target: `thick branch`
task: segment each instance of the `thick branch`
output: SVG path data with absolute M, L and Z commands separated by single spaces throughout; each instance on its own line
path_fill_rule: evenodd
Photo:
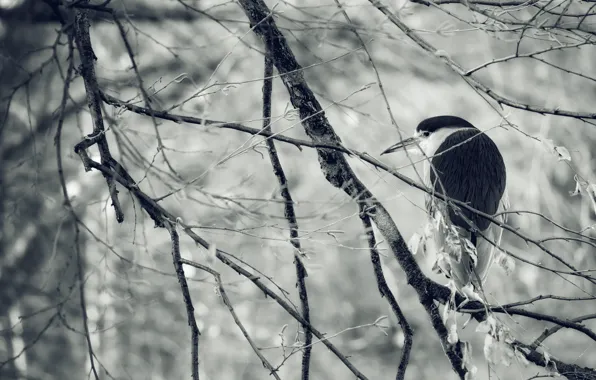
M 575 364 L 568 364 L 554 358 L 550 357 L 548 359 L 542 354 L 531 348 L 531 346 L 518 342 L 514 342 L 513 344 L 525 357 L 529 361 L 541 367 L 552 369 L 569 380 L 592 380 L 596 379 L 596 372 L 594 369 L 586 367 L 582 367 Z
M 432 299 L 425 288 L 426 278 L 407 247 L 407 245 L 389 214 L 356 176 L 343 155 L 335 150 L 325 149 L 317 149 L 321 168 L 327 180 L 334 186 L 343 190 L 359 203 L 364 204 L 375 223 L 388 242 L 396 258 L 405 272 L 409 284 L 417 291 L 420 301 L 424 306 L 441 341 L 443 348 L 451 363 L 453 370 L 463 379 L 468 371 L 463 364 L 462 352 L 458 344 L 450 344 L 447 340 L 447 330 L 440 317 Z M 290 100 L 299 113 L 305 131 L 315 143 L 339 144 L 341 141 L 329 123 L 320 104 L 305 81 L 300 67 L 288 45 L 286 40 L 275 24 L 272 18 L 268 18 L 270 12 L 263 0 L 239 0 L 249 20 L 254 32 L 263 40 L 290 95 Z

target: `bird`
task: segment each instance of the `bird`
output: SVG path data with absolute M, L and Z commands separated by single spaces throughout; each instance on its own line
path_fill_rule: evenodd
M 506 167 L 502 156 L 496 144 L 484 133 L 463 118 L 449 115 L 442 115 L 425 119 L 419 123 L 413 136 L 391 146 L 381 153 L 382 155 L 406 149 L 412 153 L 422 153 L 425 157 L 424 161 L 423 182 L 433 192 L 441 194 L 452 200 L 462 202 L 474 209 L 491 216 L 500 223 L 505 224 L 507 219 L 505 212 L 510 207 L 506 189 Z M 472 289 L 472 294 L 481 291 L 489 270 L 496 256 L 496 247 L 492 244 L 500 245 L 503 232 L 502 227 L 470 210 L 441 200 L 427 193 L 425 205 L 429 218 L 422 247 L 427 253 L 434 248 L 436 256 L 434 270 L 447 276 L 458 291 L 467 296 Z

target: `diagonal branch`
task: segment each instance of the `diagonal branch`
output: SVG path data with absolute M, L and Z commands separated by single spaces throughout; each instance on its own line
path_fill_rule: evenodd
M 146 211 L 155 222 L 157 227 L 165 227 L 169 224 L 177 223 L 183 227 L 186 234 L 205 249 L 210 249 L 212 245 L 193 231 L 191 227 L 186 225 L 173 214 L 165 209 L 147 194 L 140 190 L 134 181 L 127 172 L 122 173 L 115 171 L 110 167 L 94 161 L 86 154 L 80 156 L 84 166 L 90 168 L 98 170 L 104 175 L 112 178 L 131 192 L 139 202 L 142 209 Z M 252 282 L 268 296 L 273 299 L 297 321 L 303 325 L 307 325 L 309 331 L 312 331 L 315 336 L 359 379 L 365 380 L 368 378 L 359 371 L 339 349 L 332 344 L 326 336 L 306 321 L 293 307 L 265 285 L 260 279 L 259 275 L 251 273 L 235 263 L 228 258 L 229 254 L 219 249 L 216 249 L 216 258 L 229 267 Z
M 388 242 L 396 258 L 406 274 L 408 282 L 416 291 L 431 320 L 434 329 L 439 337 L 444 350 L 451 363 L 453 369 L 463 380 L 468 371 L 464 364 L 460 344 L 450 344 L 447 339 L 447 330 L 440 317 L 437 306 L 425 287 L 426 278 L 408 248 L 406 243 L 389 214 L 360 180 L 356 176 L 343 154 L 332 149 L 317 149 L 317 151 L 322 171 L 329 182 L 334 186 L 343 190 L 357 202 L 365 206 L 372 219 Z M 307 135 L 316 143 L 325 143 L 340 144 L 341 140 L 336 134 L 326 117 L 320 104 L 305 81 L 299 65 L 285 38 L 276 26 L 273 18 L 267 18 L 270 12 L 263 0 L 238 0 L 249 20 L 254 32 L 263 40 L 288 91 L 292 104 L 298 111 Z
M 529 345 L 516 341 L 512 345 L 522 353 L 527 360 L 541 367 L 551 369 L 562 376 L 566 377 L 569 380 L 592 380 L 596 379 L 596 372 L 594 369 L 586 367 L 582 367 L 576 364 L 572 364 L 566 363 L 554 358 L 546 356 L 536 351 Z

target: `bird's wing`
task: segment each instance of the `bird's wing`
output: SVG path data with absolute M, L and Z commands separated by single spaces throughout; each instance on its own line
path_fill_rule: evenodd
M 439 147 L 431 160 L 432 166 L 429 173 L 430 181 L 435 191 L 444 194 L 453 199 L 466 203 L 473 208 L 493 216 L 497 211 L 505 190 L 506 180 L 506 172 L 503 159 L 497 147 L 489 137 L 477 130 L 470 129 L 456 132 L 447 137 Z M 481 232 L 489 227 L 490 222 L 471 211 L 464 209 L 455 210 L 450 208 L 449 215 L 450 220 L 454 225 L 470 230 L 469 224 L 466 219 L 472 222 Z

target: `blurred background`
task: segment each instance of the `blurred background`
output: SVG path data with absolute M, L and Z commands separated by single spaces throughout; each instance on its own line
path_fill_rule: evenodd
M 0 379 L 81 379 L 89 377 L 89 361 L 80 308 L 76 245 L 80 245 L 91 342 L 102 379 L 173 379 L 190 377 L 190 337 L 184 305 L 173 267 L 167 230 L 159 229 L 124 189 L 119 189 L 126 222 L 116 223 L 105 181 L 97 171 L 86 172 L 72 147 L 93 129 L 80 76 L 71 84 L 60 153 L 67 187 L 82 230 L 77 236 L 60 187 L 54 138 L 68 60 L 65 36 L 57 39 L 61 27 L 45 1 L 0 0 L 0 89 L 2 108 L 0 131 L 0 239 Z M 159 120 L 156 128 L 151 119 L 105 105 L 104 113 L 111 152 L 150 196 L 159 197 L 175 190 L 161 205 L 196 228 L 197 234 L 268 275 L 298 305 L 292 248 L 277 183 L 262 139 L 235 131 Z M 542 214 L 565 227 L 594 237 L 594 204 L 584 193 L 571 197 L 578 175 L 588 183 L 595 183 L 596 126 L 575 119 L 547 116 L 497 106 L 480 95 L 438 59 L 420 49 L 365 0 L 342 2 L 370 51 L 400 132 L 408 136 L 422 119 L 446 113 L 463 117 L 493 137 L 506 160 L 512 209 Z M 231 1 L 156 2 L 136 0 L 109 4 L 120 11 L 145 85 L 156 109 L 261 128 L 262 44 L 252 33 L 239 5 Z M 403 344 L 403 335 L 385 300 L 379 296 L 356 205 L 341 191 L 330 186 L 321 173 L 315 151 L 276 142 L 297 211 L 302 246 L 305 250 L 312 323 L 329 336 L 354 365 L 371 379 L 394 379 Z M 267 1 L 337 134 L 347 147 L 375 156 L 400 138 L 392 124 L 373 69 L 359 42 L 332 0 Z M 596 49 L 589 45 L 555 51 L 544 56 L 564 71 L 531 59 L 514 59 L 479 70 L 477 78 L 497 92 L 520 102 L 550 108 L 593 111 L 596 103 Z M 461 5 L 443 5 L 444 10 L 398 0 L 387 4 L 404 22 L 466 69 L 519 52 L 526 53 L 569 42 L 554 36 L 527 38 L 519 47 L 517 34 L 478 25 L 485 19 Z M 297 322 L 250 282 L 225 267 L 184 235 L 181 239 L 182 256 L 219 270 L 236 312 L 259 347 L 284 379 L 299 379 L 301 354 L 291 347 L 302 339 Z M 185 266 L 201 334 L 200 355 L 202 379 L 261 379 L 269 377 L 223 304 L 210 275 Z M 380 245 L 388 281 L 415 332 L 407 379 L 456 378 L 422 307 L 385 244 Z M 485 286 L 490 302 L 503 304 L 549 294 L 584 298 L 596 294 L 595 285 L 518 262 L 510 276 L 495 265 Z M 137 79 L 117 27 L 106 14 L 91 12 L 91 34 L 100 85 L 110 95 L 142 105 Z M 407 241 L 424 224 L 423 193 L 352 157 L 348 158 L 356 173 L 387 208 Z M 479 378 L 529 378 L 541 369 L 514 360 L 510 366 L 488 366 L 483 354 L 484 335 L 473 321 L 459 335 L 471 343 Z M 596 362 L 596 344 L 578 333 L 563 330 L 544 342 L 550 355 L 585 367 Z M 274 81 L 272 129 L 288 136 L 307 139 L 279 77 Z M 571 236 L 535 213 L 512 214 L 510 224 L 534 239 Z M 553 240 L 544 244 L 580 269 L 595 268 L 595 248 L 572 240 Z M 311 379 L 339 379 L 353 376 L 322 344 L 315 344 L 312 357 Z M 596 301 L 568 302 L 544 300 L 525 308 L 568 318 L 596 312 Z M 517 255 L 549 267 L 564 269 L 559 263 L 524 241 L 506 232 L 503 245 Z M 549 324 L 500 314 L 516 339 L 531 343 Z M 417 177 L 405 154 L 381 158 L 413 179 Z M 431 273 L 432 257 L 417 256 L 424 271 L 443 284 L 445 279 Z M 553 2 L 576 12 L 586 12 L 586 3 Z M 551 147 L 564 146 L 572 161 L 561 160 Z M 594 16 L 586 17 L 583 26 L 594 32 Z M 385 315 L 385 330 L 370 325 Z M 504 114 L 517 128 L 501 123 Z M 516 9 L 527 18 L 533 10 Z M 157 129 L 164 148 L 158 152 Z

